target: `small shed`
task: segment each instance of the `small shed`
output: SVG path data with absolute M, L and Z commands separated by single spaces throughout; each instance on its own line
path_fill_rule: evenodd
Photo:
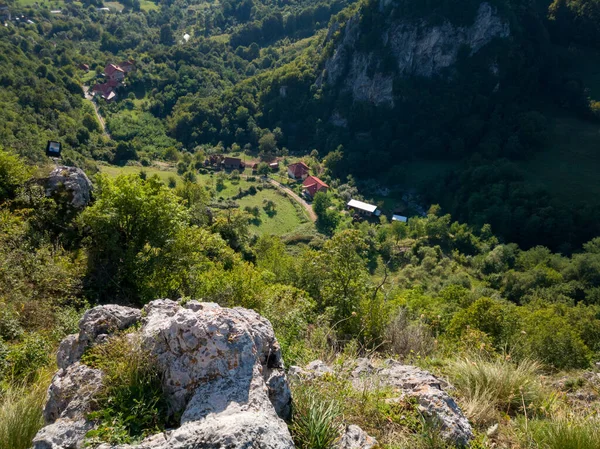
M 347 204 L 348 209 L 352 209 L 357 213 L 361 215 L 370 216 L 374 215 L 378 216 L 381 213 L 377 210 L 377 206 L 360 201 L 352 199 Z
M 395 213 L 392 217 L 392 221 L 397 221 L 405 223 L 407 223 L 408 219 L 407 217 L 399 215 L 395 215 Z
M 223 167 L 226 169 L 240 169 L 244 167 L 242 160 L 240 158 L 230 157 L 225 157 L 223 161 Z

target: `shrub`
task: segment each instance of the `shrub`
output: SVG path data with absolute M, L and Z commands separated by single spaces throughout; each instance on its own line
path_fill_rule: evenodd
M 5 303 L 0 303 L 0 307 L 3 307 L 0 310 L 0 338 L 7 340 L 11 340 L 19 338 L 23 334 L 23 330 L 19 322 L 19 318 L 16 312 L 11 308 L 9 308 Z
M 18 379 L 29 379 L 36 374 L 38 370 L 46 365 L 49 361 L 50 343 L 48 339 L 42 335 L 37 333 L 30 333 L 22 341 L 10 347 L 6 359 L 8 365 L 4 373 Z
M 419 355 L 424 356 L 429 354 L 433 351 L 435 343 L 430 330 L 425 324 L 410 322 L 406 310 L 403 308 L 387 327 L 385 334 L 385 338 L 387 341 L 386 349 L 393 353 L 403 357 L 411 355 Z
M 92 347 L 84 356 L 82 361 L 90 366 L 103 370 L 106 376 L 103 388 L 95 398 L 94 410 L 88 418 L 100 422 L 98 428 L 87 433 L 90 443 L 103 442 L 113 444 L 132 443 L 138 441 L 151 434 L 162 431 L 167 423 L 167 408 L 162 389 L 161 376 L 150 353 L 141 348 L 139 336 L 135 334 L 115 336 L 106 343 Z
M 577 327 L 582 325 L 585 317 L 582 315 L 570 320 L 563 315 L 564 311 L 557 306 L 540 308 L 536 310 L 528 307 L 522 310 L 525 332 L 522 347 L 517 349 L 524 353 L 524 357 L 532 357 L 558 369 L 575 368 L 584 368 L 589 366 L 592 356 L 592 352 L 586 345 L 577 331 Z
M 27 449 L 31 447 L 32 439 L 43 424 L 42 411 L 46 396 L 46 390 L 51 378 L 50 373 L 43 372 L 32 385 L 20 384 L 10 386 L 3 391 L 0 397 L 0 449 Z
M 450 378 L 469 406 L 467 410 L 471 410 L 471 419 L 475 422 L 483 424 L 494 418 L 495 410 L 511 413 L 522 411 L 524 406 L 533 411 L 541 410 L 546 398 L 538 377 L 539 363 L 525 359 L 515 364 L 504 358 L 497 358 L 490 361 L 481 358 L 477 358 L 473 360 L 461 359 L 450 364 Z

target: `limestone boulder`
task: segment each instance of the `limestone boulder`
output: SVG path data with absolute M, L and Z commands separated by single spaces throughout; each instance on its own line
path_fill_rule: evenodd
M 93 344 L 100 344 L 116 332 L 141 322 L 138 332 L 142 346 L 153 354 L 158 368 L 163 375 L 163 389 L 172 414 L 180 417 L 179 427 L 150 437 L 136 445 L 100 446 L 105 449 L 240 448 L 289 449 L 294 446 L 284 418 L 289 418 L 291 398 L 280 350 L 270 322 L 253 311 L 241 308 L 227 309 L 214 304 L 192 301 L 184 305 L 170 300 L 157 300 L 148 304 L 142 311 L 116 306 L 103 306 L 90 310 L 81 321 L 79 336 L 66 338 L 59 351 L 62 367 L 50 389 L 46 415 L 48 425 L 39 432 L 34 443 L 34 448 L 69 449 L 83 447 L 86 432 L 95 425 L 85 420 L 85 414 L 80 413 L 93 397 L 93 392 L 78 387 L 82 380 L 92 376 L 91 369 L 77 362 L 85 348 Z M 101 380 L 101 372 L 93 374 Z
M 76 209 L 81 209 L 88 205 L 91 200 L 92 184 L 88 177 L 80 168 L 63 166 L 59 166 L 55 168 L 43 182 L 46 196 L 53 197 L 57 199 L 61 198 L 63 194 L 66 194 L 67 200 L 72 207 Z

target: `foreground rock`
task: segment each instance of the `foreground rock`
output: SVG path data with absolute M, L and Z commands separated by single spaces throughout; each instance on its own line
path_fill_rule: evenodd
M 345 430 L 335 448 L 338 449 L 373 449 L 378 447 L 377 440 L 370 436 L 359 427 L 355 425 L 349 425 Z
M 399 396 L 388 401 L 400 401 L 408 396 L 417 399 L 421 413 L 428 418 L 433 425 L 439 428 L 440 434 L 447 442 L 460 446 L 466 446 L 473 437 L 473 432 L 468 420 L 452 397 L 445 390 L 449 388 L 449 384 L 428 372 L 413 366 L 405 365 L 393 360 L 389 360 L 378 366 L 368 359 L 359 359 L 349 375 L 353 387 L 360 391 L 373 385 L 391 387 Z M 310 379 L 321 376 L 325 369 L 322 362 L 317 363 L 313 362 L 302 369 L 294 369 L 298 376 Z M 318 371 L 310 370 L 317 367 Z
M 81 169 L 74 167 L 58 166 L 51 172 L 47 178 L 43 180 L 46 196 L 53 197 L 57 199 L 61 198 L 64 193 L 67 197 L 66 200 L 74 209 L 82 209 L 90 202 L 91 198 L 92 184 L 86 174 Z
M 214 304 L 191 302 L 184 307 L 169 299 L 150 302 L 142 311 L 118 306 L 102 306 L 88 311 L 80 323 L 80 334 L 65 339 L 59 351 L 58 370 L 48 391 L 48 399 L 44 414 L 46 425 L 34 439 L 34 449 L 72 449 L 84 447 L 85 435 L 95 424 L 85 420 L 94 394 L 102 385 L 102 373 L 78 362 L 87 346 L 104 341 L 114 332 L 141 322 L 140 334 L 143 346 L 153 353 L 164 376 L 164 389 L 173 413 L 181 414 L 180 427 L 148 438 L 138 445 L 100 446 L 105 449 L 230 448 L 246 448 L 283 449 L 295 447 L 283 418 L 289 416 L 291 399 L 279 347 L 269 322 L 253 311 L 241 308 L 227 309 Z

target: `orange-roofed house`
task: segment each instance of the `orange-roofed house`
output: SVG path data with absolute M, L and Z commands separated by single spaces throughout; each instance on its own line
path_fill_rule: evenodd
M 292 178 L 298 180 L 303 180 L 307 178 L 309 174 L 309 167 L 303 162 L 298 162 L 288 166 L 288 175 Z
M 329 186 L 317 177 L 312 176 L 308 176 L 304 181 L 302 185 L 303 192 L 308 196 L 313 199 L 317 192 L 327 192 Z
M 125 76 L 125 72 L 123 69 L 118 66 L 114 64 L 108 64 L 105 68 L 104 73 L 108 80 L 122 81 L 123 80 Z

